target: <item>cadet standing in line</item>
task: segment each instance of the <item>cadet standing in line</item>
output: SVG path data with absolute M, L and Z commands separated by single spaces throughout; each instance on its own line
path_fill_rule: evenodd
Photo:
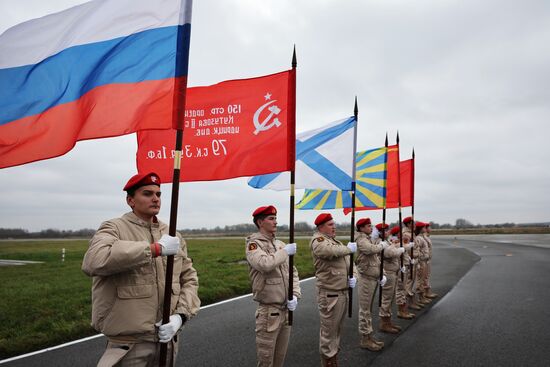
M 382 250 L 388 247 L 388 242 L 371 239 L 372 230 L 373 230 L 370 218 L 364 218 L 357 221 L 356 226 L 357 232 L 355 239 L 357 246 L 357 257 L 356 261 L 358 276 L 357 290 L 359 303 L 359 332 L 361 336 L 360 347 L 374 351 L 378 351 L 382 349 L 385 344 L 381 341 L 376 340 L 373 336 L 372 319 L 372 309 L 376 291 L 380 283 L 384 287 L 386 280 L 385 275 L 380 282 L 380 254 Z
M 387 279 L 385 286 L 382 289 L 382 304 L 379 310 L 379 315 L 381 319 L 380 327 L 380 331 L 393 334 L 397 334 L 401 331 L 401 327 L 392 323 L 391 319 L 392 313 L 391 306 L 396 295 L 397 277 L 399 276 L 400 268 L 400 255 L 404 253 L 404 248 L 400 246 L 399 242 L 396 236 L 399 231 L 399 227 L 393 227 L 390 232 L 391 236 L 388 241 L 389 246 L 384 250 L 384 274 Z M 380 230 L 382 230 L 382 222 L 376 226 Z
M 346 314 L 348 301 L 348 287 L 354 288 L 356 283 L 356 277 L 348 278 L 349 264 L 349 255 L 356 252 L 357 246 L 353 241 L 345 245 L 336 239 L 335 223 L 330 213 L 321 213 L 315 220 L 316 229 L 311 240 L 310 245 L 313 256 L 316 279 L 317 295 L 320 317 L 320 353 L 322 366 L 337 367 L 338 363 L 337 355 L 340 348 L 340 339 L 342 324 Z
M 411 319 L 417 316 L 416 315 L 408 311 L 408 297 L 412 288 L 412 281 L 409 272 L 410 268 L 409 265 L 415 262 L 410 256 L 409 251 L 413 246 L 413 244 L 410 240 L 411 236 L 403 237 L 403 246 L 404 250 L 403 257 L 403 267 L 400 268 L 400 272 L 404 275 L 398 274 L 396 292 L 396 302 L 398 309 L 397 317 L 403 319 Z M 399 227 L 393 227 L 398 229 L 396 235 L 399 241 Z
M 97 366 L 152 366 L 159 363 L 160 343 L 168 343 L 168 365 L 174 363 L 177 351 L 177 334 L 183 324 L 198 312 L 200 305 L 197 274 L 187 253 L 186 244 L 178 232 L 176 238 L 168 235 L 168 226 L 157 219 L 161 204 L 160 178 L 154 173 L 134 175 L 122 189 L 127 192 L 126 200 L 132 211 L 118 218 L 103 222 L 92 239 L 83 260 L 82 269 L 86 275 L 93 276 L 92 291 L 92 326 L 108 338 L 107 348 Z M 170 255 L 175 255 L 174 260 L 172 293 L 169 323 L 161 325 L 163 310 L 166 257 Z
M 426 273 L 425 275 L 426 279 L 425 284 L 426 286 L 425 297 L 431 299 L 437 298 L 438 294 L 431 292 L 431 285 L 430 281 L 431 275 L 431 264 L 433 251 L 431 238 L 430 237 L 431 227 L 429 222 L 426 222 L 426 230 L 425 237 L 427 241 L 429 248 L 429 258 L 426 265 Z
M 416 279 L 418 285 L 417 288 L 418 303 L 421 305 L 428 305 L 432 300 L 424 296 L 426 287 L 425 283 L 427 268 L 427 262 L 429 259 L 429 246 L 424 235 L 426 228 L 425 223 L 417 221 L 415 224 L 415 242 L 418 249 L 418 257 L 419 265 L 417 274 Z
M 413 224 L 412 217 L 407 217 L 403 219 L 403 224 L 406 226 L 403 230 L 403 241 L 408 243 L 412 243 L 411 253 L 415 255 L 413 257 L 409 253 L 410 262 L 414 278 L 411 277 L 409 272 L 405 285 L 408 307 L 413 310 L 421 310 L 424 305 L 416 303 L 416 296 L 418 284 L 415 280 L 418 272 L 418 249 L 412 235 L 413 231 Z
M 291 329 L 287 322 L 287 310 L 294 311 L 301 296 L 298 273 L 294 266 L 293 271 L 293 297 L 292 301 L 287 300 L 289 280 L 289 273 L 288 256 L 296 254 L 296 243 L 285 244 L 281 241 L 275 238 L 277 227 L 276 207 L 271 206 L 264 206 L 256 209 L 252 214 L 254 223 L 259 231 L 246 238 L 246 255 L 249 266 L 249 275 L 252 285 L 253 299 L 259 303 L 256 312 L 256 338 L 257 366 L 268 367 L 278 367 L 283 366 L 288 346 Z

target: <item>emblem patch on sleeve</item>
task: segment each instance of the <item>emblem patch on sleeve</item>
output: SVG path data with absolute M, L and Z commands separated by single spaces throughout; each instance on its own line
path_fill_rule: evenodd
M 248 251 L 253 251 L 257 249 L 257 244 L 253 242 L 251 244 L 250 242 L 248 249 L 250 250 Z
M 322 237 L 318 237 L 317 236 L 316 241 L 321 242 L 325 239 Z

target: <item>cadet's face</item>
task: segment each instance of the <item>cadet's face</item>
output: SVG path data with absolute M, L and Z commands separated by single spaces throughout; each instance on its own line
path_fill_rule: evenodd
M 137 216 L 147 221 L 151 220 L 151 218 L 159 213 L 161 205 L 161 194 L 160 187 L 156 185 L 146 185 L 148 186 L 143 186 L 137 189 L 133 197 L 127 195 L 127 202 Z
M 331 220 L 327 222 L 326 222 L 320 226 L 319 227 L 319 231 L 324 234 L 330 237 L 335 237 L 336 231 L 336 225 L 334 221 L 335 220 Z
M 371 224 L 367 224 L 361 227 L 360 228 L 360 232 L 366 233 L 367 234 L 371 234 L 373 229 Z
M 266 219 L 260 220 L 258 222 L 261 231 L 265 231 L 265 232 L 273 234 L 276 232 L 277 228 L 277 219 L 276 215 L 271 215 L 264 218 Z
M 365 229 L 365 233 L 367 234 L 371 234 L 373 230 L 373 229 L 371 224 L 367 224 L 364 228 Z

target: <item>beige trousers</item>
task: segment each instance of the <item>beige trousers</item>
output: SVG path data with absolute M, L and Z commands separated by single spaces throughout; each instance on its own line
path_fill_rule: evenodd
M 291 329 L 287 322 L 287 317 L 288 313 L 286 309 L 260 304 L 259 303 L 256 313 L 256 329 L 255 327 L 256 336 L 257 367 L 278 367 L 283 366 L 288 346 Z
M 338 353 L 340 346 L 340 341 L 342 325 L 346 314 L 348 301 L 348 290 L 334 291 L 323 289 L 317 287 L 317 297 L 320 316 L 320 338 L 319 349 L 321 357 L 327 359 L 332 357 Z
M 392 313 L 391 308 L 393 300 L 396 295 L 397 279 L 398 271 L 391 271 L 391 272 L 384 270 L 384 276 L 385 274 L 387 279 L 386 283 L 382 289 L 382 304 L 379 310 L 379 317 L 391 317 Z
M 427 283 L 428 265 L 425 261 L 419 261 L 418 265 L 418 269 L 416 278 L 417 282 L 417 289 L 418 293 L 423 293 L 427 287 L 426 284 Z
M 357 287 L 359 307 L 358 322 L 359 333 L 362 335 L 368 335 L 373 332 L 372 323 L 372 311 L 376 290 L 378 286 L 378 279 L 359 273 Z

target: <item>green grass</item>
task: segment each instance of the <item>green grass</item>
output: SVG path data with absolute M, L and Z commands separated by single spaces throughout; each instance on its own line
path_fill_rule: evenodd
M 0 359 L 2 359 L 55 345 L 98 333 L 90 327 L 91 305 L 91 279 L 82 273 L 80 269 L 83 256 L 89 243 L 85 240 L 47 240 L 43 241 L 0 241 L 0 259 L 41 261 L 44 263 L 19 266 L 0 266 Z M 245 247 L 243 238 L 229 239 L 188 239 L 188 250 L 199 276 L 199 296 L 203 305 L 212 303 L 239 295 L 250 293 L 250 287 L 244 251 Z M 299 250 L 295 258 L 295 263 L 302 279 L 313 275 L 313 267 L 307 238 L 297 240 Z M 66 248 L 65 262 L 61 262 L 61 248 Z

